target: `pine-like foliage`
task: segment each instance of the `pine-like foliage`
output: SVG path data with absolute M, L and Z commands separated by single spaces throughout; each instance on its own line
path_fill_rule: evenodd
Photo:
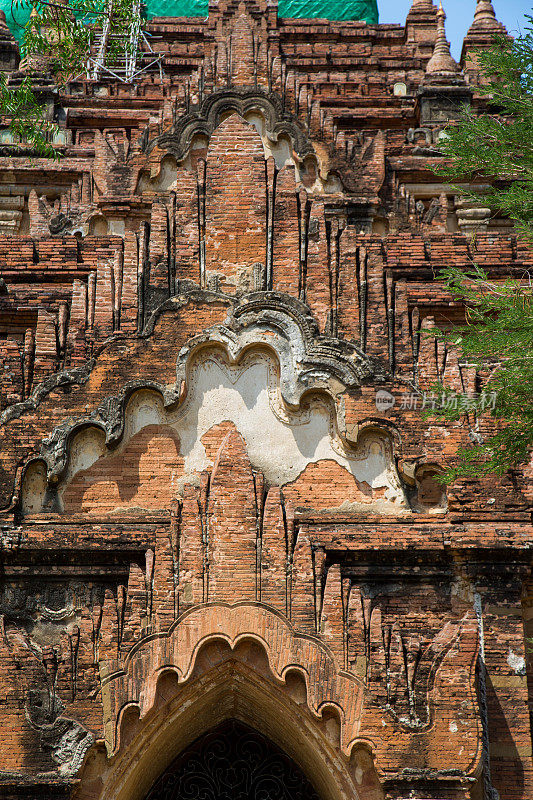
M 524 33 L 512 39 L 502 35 L 496 36 L 492 48 L 477 51 L 475 55 L 484 81 L 478 90 L 488 101 L 488 112 L 477 117 L 470 107 L 465 107 L 459 124 L 448 128 L 440 144 L 441 151 L 452 159 L 451 166 L 442 173 L 453 181 L 466 180 L 486 186 L 490 184 L 492 188 L 470 189 L 463 194 L 480 205 L 501 211 L 513 220 L 518 230 L 533 238 L 533 38 L 533 17 L 527 17 L 530 23 Z
M 459 348 L 463 362 L 476 367 L 482 379 L 481 392 L 466 399 L 441 383 L 434 387 L 442 399 L 434 413 L 450 420 L 464 418 L 470 427 L 472 446 L 460 450 L 455 465 L 444 474 L 444 480 L 450 484 L 460 477 L 474 477 L 493 474 L 500 475 L 527 462 L 533 449 L 533 309 L 532 276 L 526 273 L 513 279 L 489 280 L 488 274 L 474 264 L 471 269 L 448 268 L 440 274 L 453 297 L 466 304 L 466 323 L 449 331 L 437 331 L 433 334 Z M 480 91 L 487 96 L 488 112 L 476 117 L 470 108 L 465 108 L 460 121 L 447 129 L 441 148 L 451 161 L 443 173 L 449 179 L 488 185 L 492 188 L 470 189 L 461 193 L 479 205 L 503 212 L 511 218 L 522 235 L 533 242 L 533 29 L 530 25 L 523 34 L 513 40 L 503 36 L 496 37 L 491 48 L 477 52 L 476 56 L 484 83 Z M 487 425 L 487 414 L 494 418 L 494 426 Z
M 470 427 L 472 446 L 460 450 L 458 463 L 444 474 L 446 482 L 451 483 L 458 477 L 474 477 L 493 474 L 502 475 L 510 469 L 527 461 L 533 448 L 533 294 L 530 280 L 521 281 L 510 279 L 500 282 L 489 281 L 484 270 L 474 267 L 466 274 L 461 268 L 452 267 L 441 273 L 451 294 L 466 303 L 466 323 L 449 331 L 437 331 L 433 333 L 461 350 L 463 363 L 476 367 L 479 375 L 483 376 L 483 384 L 477 394 L 466 398 L 442 384 L 433 387 L 438 398 L 436 412 L 438 416 L 451 420 L 465 418 Z M 482 416 L 491 415 L 496 423 L 495 432 L 487 434 L 487 425 L 482 422 Z

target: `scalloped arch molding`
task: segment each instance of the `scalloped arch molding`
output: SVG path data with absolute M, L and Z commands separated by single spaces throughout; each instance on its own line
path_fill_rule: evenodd
M 382 513 L 403 513 L 408 507 L 392 458 L 392 444 L 388 431 L 367 431 L 357 443 L 345 438 L 341 393 L 348 387 L 356 387 L 372 367 L 353 346 L 346 345 L 342 354 L 333 359 L 330 339 L 313 336 L 313 321 L 295 308 L 289 313 L 274 302 L 265 305 L 258 321 L 255 304 L 265 298 L 252 296 L 247 303 L 232 310 L 226 324 L 215 326 L 189 342 L 178 354 L 175 387 L 135 381 L 86 417 L 67 421 L 42 443 L 41 458 L 27 468 L 22 491 L 22 509 L 27 515 L 49 510 L 71 513 L 90 511 L 97 513 L 141 509 L 169 508 L 187 483 L 197 483 L 202 472 L 213 467 L 216 453 L 229 424 L 243 437 L 252 469 L 261 471 L 269 486 L 287 486 L 297 505 L 321 508 L 374 508 Z M 322 461 L 335 464 L 336 484 L 320 498 L 309 486 L 313 471 Z

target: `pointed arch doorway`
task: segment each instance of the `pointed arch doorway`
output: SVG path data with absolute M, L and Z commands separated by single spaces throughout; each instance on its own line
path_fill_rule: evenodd
M 235 719 L 228 719 L 197 739 L 182 752 L 157 780 L 148 793 L 145 800 L 322 800 L 299 767 L 280 749 L 264 736 L 249 726 Z
M 116 751 L 111 756 L 101 740 L 87 755 L 75 800 L 236 800 L 331 800 L 384 800 L 372 759 L 360 775 L 359 760 L 347 759 L 341 748 L 342 718 L 333 710 L 340 707 L 333 700 L 323 704 L 318 715 L 314 708 L 304 670 L 293 655 L 283 680 L 272 673 L 267 651 L 262 643 L 247 634 L 241 636 L 234 646 L 218 633 L 210 636 L 200 629 L 202 643 L 186 680 L 181 680 L 176 668 L 167 664 L 149 670 L 147 660 L 140 665 L 136 680 L 144 687 L 145 706 L 123 703 L 118 717 L 109 716 L 109 728 L 116 733 Z M 279 780 L 275 793 L 255 792 L 223 794 L 218 785 L 203 792 L 192 790 L 182 796 L 173 776 L 187 765 L 187 758 L 197 755 L 207 737 L 224 730 L 231 722 L 252 733 L 264 752 L 285 765 L 283 786 L 290 789 L 279 792 Z M 304 788 L 301 794 L 290 793 L 295 781 L 286 779 L 292 774 Z M 226 731 L 222 751 L 230 749 L 229 736 Z M 219 629 L 224 616 L 218 613 Z M 244 739 L 237 736 L 234 748 Z M 278 776 L 280 767 L 270 771 Z

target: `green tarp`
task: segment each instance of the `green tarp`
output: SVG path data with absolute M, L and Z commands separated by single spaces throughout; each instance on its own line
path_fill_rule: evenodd
M 291 18 L 319 18 L 333 20 L 359 20 L 372 24 L 378 22 L 377 0 L 279 0 L 278 13 L 280 17 Z M 207 16 L 208 4 L 207 0 L 146 0 L 147 19 L 157 16 L 180 16 L 203 17 Z M 15 10 L 16 23 L 13 18 L 11 0 L 0 0 L 0 8 L 5 12 L 8 25 L 17 39 L 21 39 L 23 31 L 22 29 L 29 19 L 29 10 Z
M 377 0 L 278 0 L 278 16 L 289 18 L 322 18 L 332 20 L 360 20 L 369 23 L 378 23 L 378 17 Z M 149 18 L 153 16 L 207 16 L 208 0 L 147 0 L 146 4 Z

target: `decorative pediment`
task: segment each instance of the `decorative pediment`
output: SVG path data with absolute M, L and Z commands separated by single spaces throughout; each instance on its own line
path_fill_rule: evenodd
M 187 342 L 177 356 L 175 384 L 169 385 L 136 379 L 127 383 L 118 395 L 105 398 L 95 410 L 74 420 L 67 419 L 42 443 L 40 459 L 46 466 L 45 483 L 41 490 L 44 498 L 46 484 L 53 487 L 66 477 L 72 479 L 73 474 L 119 446 L 115 460 L 128 449 L 128 441 L 149 425 L 167 428 L 191 453 L 212 425 L 231 422 L 247 437 L 251 449 L 254 429 L 268 435 L 294 440 L 296 449 L 290 459 L 297 467 L 287 473 L 284 482 L 294 480 L 305 467 L 320 458 L 334 460 L 353 473 L 350 463 L 360 461 L 356 443 L 357 435 L 352 430 L 351 441 L 347 440 L 342 395 L 346 389 L 354 389 L 371 376 L 379 377 L 379 367 L 352 345 L 320 335 L 314 320 L 305 307 L 296 300 L 273 293 L 256 293 L 231 306 L 225 323 L 213 326 Z M 131 421 L 128 433 L 127 416 L 142 403 L 148 408 L 145 421 Z M 381 435 L 383 453 L 390 450 L 389 433 L 384 429 Z M 206 397 L 217 395 L 216 386 L 224 386 L 210 411 Z M 308 445 L 298 444 L 299 432 L 309 439 Z M 249 407 L 249 393 L 255 394 L 255 406 Z M 197 424 L 201 414 L 210 423 Z M 22 503 L 35 508 L 26 495 Z M 319 443 L 326 439 L 334 444 L 325 447 Z M 392 457 L 383 455 L 384 463 Z M 290 449 L 279 460 L 289 456 Z M 86 445 L 79 444 L 85 436 Z
M 67 513 L 168 509 L 180 497 L 187 483 L 195 484 L 206 469 L 214 478 L 218 449 L 231 430 L 244 442 L 243 457 L 249 460 L 247 469 L 261 475 L 269 486 L 281 486 L 292 507 L 329 508 L 378 508 L 387 513 L 405 513 L 409 510 L 392 459 L 392 443 L 386 430 L 369 430 L 358 442 L 346 439 L 342 400 L 346 380 L 356 385 L 367 366 L 356 350 L 346 349 L 345 359 L 328 360 L 328 341 L 307 351 L 305 331 L 275 303 L 258 323 L 251 304 L 247 313 L 233 315 L 227 326 L 219 326 L 190 341 L 178 357 L 176 387 L 166 387 L 152 383 L 130 382 L 119 397 L 109 398 L 91 414 L 57 428 L 43 444 L 40 458 L 27 467 L 22 494 L 22 507 L 26 514 L 47 511 Z M 326 490 L 316 492 L 316 481 L 325 481 L 331 469 L 337 478 Z
M 121 662 L 102 662 L 101 679 L 104 707 L 111 713 L 106 722 L 106 743 L 110 756 L 118 749 L 119 743 L 117 735 L 123 710 L 138 705 L 140 717 L 144 717 L 152 708 L 156 698 L 157 680 L 163 671 L 175 672 L 180 684 L 190 679 L 199 650 L 210 642 L 224 640 L 233 649 L 243 640 L 253 640 L 265 650 L 273 676 L 283 682 L 288 672 L 296 669 L 305 682 L 307 707 L 319 719 L 325 706 L 333 706 L 338 710 L 342 723 L 342 749 L 348 755 L 358 735 L 362 713 L 363 683 L 358 677 L 343 670 L 331 650 L 320 637 L 296 632 L 284 615 L 260 603 L 241 602 L 230 605 L 223 603 L 211 603 L 190 609 L 165 633 L 147 637 L 132 648 Z M 138 675 L 143 675 L 143 680 L 139 682 Z
M 145 143 L 145 152 L 150 153 L 155 149 L 173 154 L 177 161 L 181 161 L 188 153 L 195 136 L 202 135 L 209 139 L 222 121 L 233 112 L 244 119 L 251 114 L 260 114 L 265 124 L 266 134 L 271 141 L 276 142 L 284 135 L 290 140 L 295 153 L 302 161 L 306 156 L 314 154 L 314 149 L 305 131 L 295 115 L 288 111 L 279 97 L 273 93 L 268 93 L 260 89 L 245 89 L 229 88 L 216 91 L 205 97 L 197 109 L 178 118 L 170 131 L 164 133 Z
M 165 158 L 172 156 L 179 165 L 194 155 L 201 156 L 214 135 L 221 135 L 220 128 L 231 115 L 255 127 L 262 141 L 265 162 L 271 156 L 279 169 L 285 164 L 291 165 L 308 191 L 336 195 L 345 191 L 359 202 L 371 206 L 377 202 L 377 195 L 385 178 L 385 142 L 381 132 L 361 139 L 348 156 L 344 138 L 338 135 L 329 111 L 321 111 L 320 101 L 307 92 L 301 96 L 296 81 L 291 91 L 294 95 L 290 101 L 287 96 L 289 86 L 280 93 L 259 88 L 228 87 L 215 90 L 205 96 L 200 86 L 195 106 L 187 102 L 188 111 L 175 119 L 169 130 L 150 136 L 153 131 L 146 130 L 140 144 L 148 160 L 143 169 L 150 165 L 151 177 L 155 175 Z M 226 144 L 236 140 L 231 135 Z

